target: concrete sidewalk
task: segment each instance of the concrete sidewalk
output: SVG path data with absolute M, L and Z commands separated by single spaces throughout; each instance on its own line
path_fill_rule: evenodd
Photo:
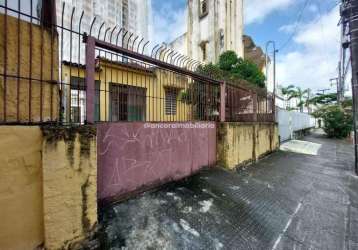
M 358 178 L 353 176 L 353 146 L 341 141 L 328 139 L 318 134 L 304 139 L 322 145 L 317 156 L 283 152 L 278 152 L 252 166 L 235 173 L 218 168 L 206 171 L 185 181 L 168 186 L 158 191 L 146 193 L 136 198 L 108 208 L 103 213 L 102 224 L 104 228 L 102 241 L 104 249 L 187 249 L 340 249 L 358 249 Z

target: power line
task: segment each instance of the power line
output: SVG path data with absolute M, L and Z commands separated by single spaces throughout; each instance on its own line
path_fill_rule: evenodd
M 281 51 L 286 47 L 287 47 L 297 33 L 298 31 L 298 27 L 303 17 L 303 14 L 306 8 L 311 1 L 312 0 L 306 0 L 306 1 L 301 10 L 299 14 L 296 22 L 295 23 L 295 27 L 294 31 L 291 35 L 281 47 L 280 49 L 279 47 L 279 51 Z M 322 18 L 323 17 L 322 13 L 322 9 L 320 9 L 320 15 L 318 19 L 314 21 L 314 23 L 318 23 Z M 339 3 L 335 3 L 332 7 L 328 9 L 327 13 L 331 12 Z
M 302 19 L 303 15 L 304 12 L 306 8 L 311 1 L 312 0 L 306 0 L 301 10 L 300 11 L 296 21 L 295 24 L 294 32 L 292 32 L 292 33 L 285 43 L 279 48 L 279 51 L 281 51 L 291 42 L 293 38 L 296 34 L 297 33 L 299 24 Z

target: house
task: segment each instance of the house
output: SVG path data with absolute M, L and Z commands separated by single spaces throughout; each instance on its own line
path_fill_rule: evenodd
M 194 119 L 196 115 L 211 115 L 213 120 L 218 118 L 218 91 L 210 90 L 214 87 L 209 86 L 199 87 L 199 85 L 189 77 L 158 68 L 145 66 L 139 63 L 120 60 L 119 61 L 111 60 L 102 57 L 97 59 L 95 82 L 95 122 L 101 122 L 110 121 L 114 122 L 123 121 L 188 121 Z M 62 64 L 62 81 L 63 89 L 62 100 L 64 108 L 64 122 L 80 123 L 84 123 L 86 119 L 86 109 L 85 66 L 75 64 L 65 61 Z M 206 114 L 208 108 L 200 107 L 200 103 L 213 107 L 211 114 Z M 188 101 L 188 95 L 192 95 L 191 102 Z M 192 105 L 194 101 L 199 105 Z M 200 82 L 200 86 L 204 85 Z

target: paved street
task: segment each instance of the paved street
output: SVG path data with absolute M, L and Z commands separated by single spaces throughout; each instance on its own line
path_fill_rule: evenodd
M 317 156 L 284 152 L 277 152 L 255 165 L 234 173 L 219 169 L 205 171 L 185 181 L 170 185 L 158 191 L 150 192 L 107 209 L 103 214 L 104 240 L 108 249 L 190 249 L 334 249 L 358 249 L 358 178 L 353 176 L 353 147 L 345 142 L 327 139 L 317 133 L 304 139 L 321 145 Z

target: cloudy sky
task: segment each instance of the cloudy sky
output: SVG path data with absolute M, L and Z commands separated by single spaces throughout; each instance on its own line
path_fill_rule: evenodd
M 292 84 L 311 89 L 316 90 L 330 87 L 329 79 L 337 77 L 337 67 L 339 55 L 339 15 L 338 0 L 245 0 L 245 33 L 253 37 L 256 43 L 264 48 L 267 40 L 275 40 L 279 49 L 278 59 L 278 83 L 282 85 L 287 85 Z M 185 32 L 186 26 L 186 0 L 152 0 L 153 14 L 153 35 L 152 39 L 159 42 L 164 41 L 168 42 Z

